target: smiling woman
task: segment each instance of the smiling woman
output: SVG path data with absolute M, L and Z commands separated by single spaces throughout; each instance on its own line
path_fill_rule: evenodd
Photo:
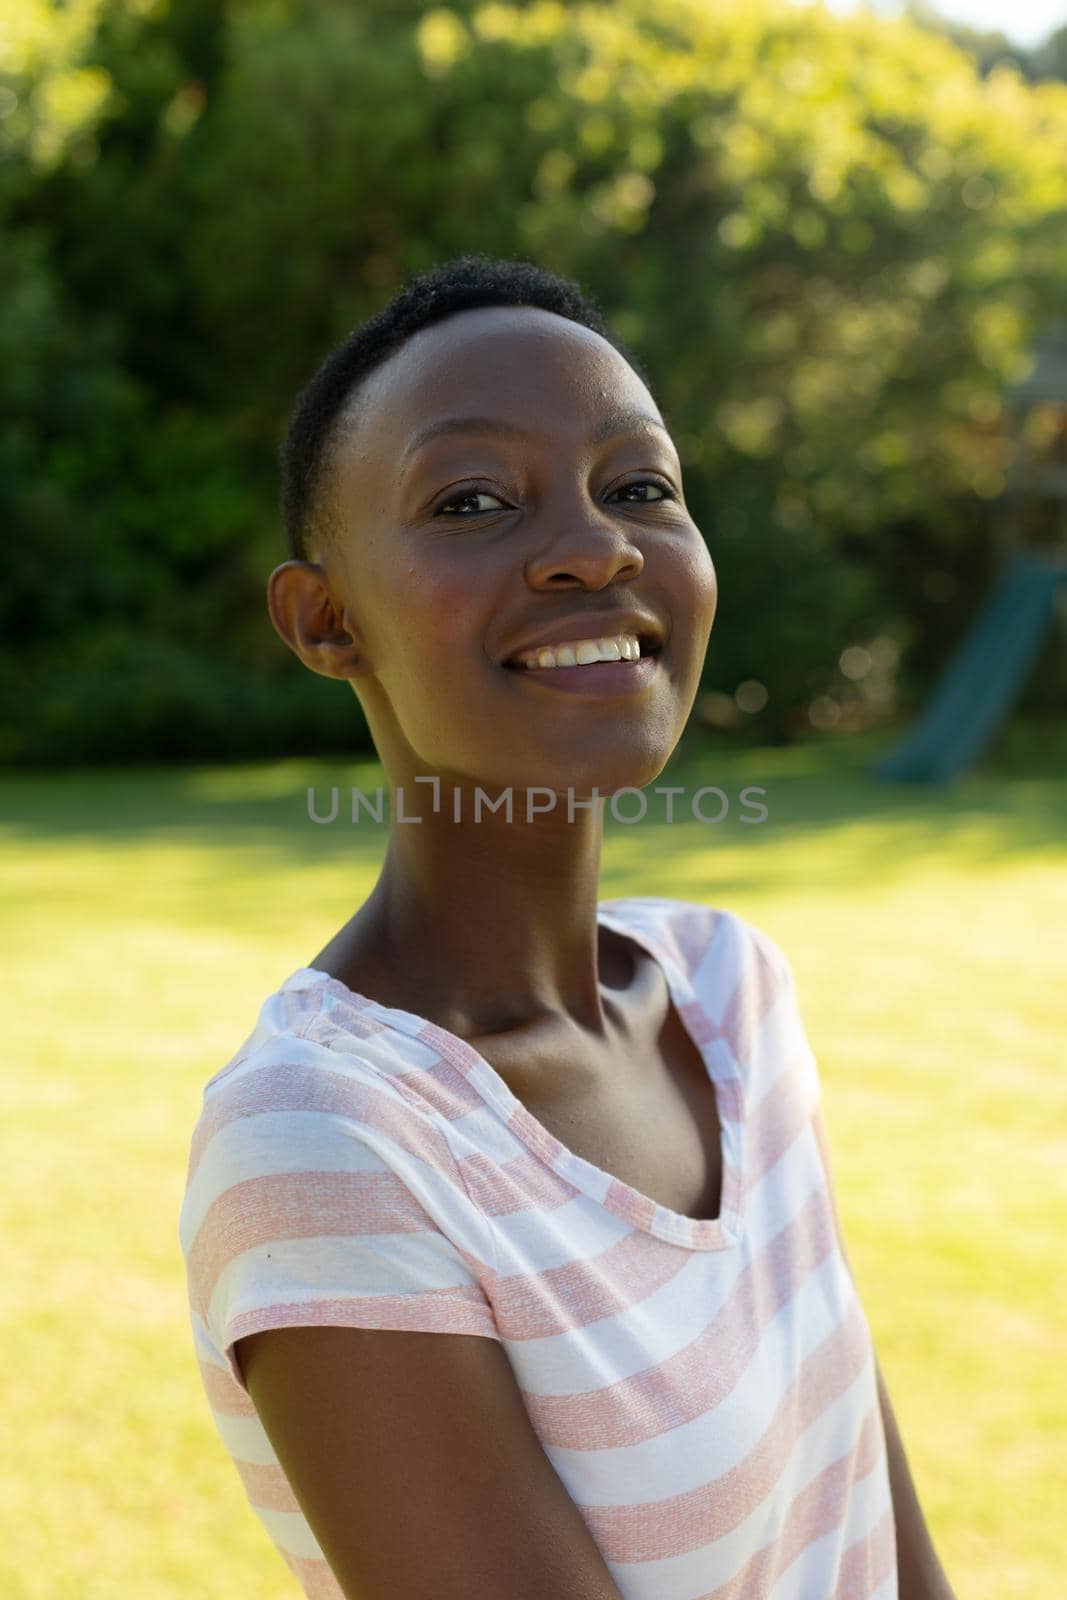
M 643 373 L 577 286 L 528 263 L 463 256 L 418 279 L 328 357 L 298 400 L 283 454 L 283 504 L 292 555 L 269 575 L 272 624 L 308 669 L 349 682 L 366 716 L 391 789 L 405 794 L 374 890 L 312 960 L 268 997 L 248 1038 L 205 1088 L 180 1220 L 194 1338 L 209 1404 L 255 1510 L 306 1594 L 319 1600 L 534 1600 L 844 1600 L 920 1600 L 950 1596 L 921 1519 L 837 1226 L 813 1060 L 784 954 L 764 933 L 727 909 L 665 898 L 597 899 L 605 797 L 651 783 L 669 760 L 692 708 L 718 599 L 714 565 L 686 506 L 678 455 Z M 492 789 L 549 796 L 549 806 L 440 805 L 446 783 L 464 800 Z

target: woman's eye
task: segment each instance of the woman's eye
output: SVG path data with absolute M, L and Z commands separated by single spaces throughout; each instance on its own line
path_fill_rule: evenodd
M 469 490 L 460 494 L 456 494 L 438 503 L 434 511 L 434 515 L 455 514 L 452 509 L 473 501 L 485 499 L 497 501 L 498 506 L 503 504 L 499 497 L 489 491 L 479 490 Z M 651 488 L 659 490 L 661 499 L 677 499 L 675 492 L 664 480 L 656 478 L 647 478 L 642 480 L 635 480 L 621 486 L 613 493 L 616 495 L 627 494 L 630 490 Z M 658 502 L 651 498 L 642 498 L 632 502 L 636 504 L 653 504 Z M 475 507 L 474 515 L 483 514 L 484 508 Z
M 454 496 L 447 500 L 440 502 L 435 509 L 435 515 L 447 511 L 451 507 L 457 506 L 469 501 L 481 499 L 494 499 L 502 504 L 498 497 L 487 491 L 470 490 Z
M 648 478 L 641 480 L 634 480 L 621 486 L 615 493 L 622 494 L 632 489 L 651 487 L 659 490 L 664 499 L 672 499 L 676 498 L 674 491 L 665 481 L 653 478 Z M 652 500 L 639 500 L 638 504 L 651 504 L 656 502 Z

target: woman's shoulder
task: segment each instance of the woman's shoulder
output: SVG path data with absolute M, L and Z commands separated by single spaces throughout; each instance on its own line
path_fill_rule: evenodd
M 230 1191 L 250 1205 L 255 1193 L 284 1198 L 291 1193 L 303 1203 L 304 1188 L 314 1174 L 313 1189 L 389 1176 L 427 1196 L 462 1191 L 448 1137 L 447 1120 L 428 1097 L 437 1053 L 365 1011 L 355 996 L 326 977 L 302 968 L 263 1001 L 254 1029 L 231 1058 L 206 1084 L 191 1141 L 181 1228 L 190 1246 L 203 1213 Z
M 298 981 L 307 969 L 301 969 L 284 981 L 261 1002 L 251 1028 L 224 1063 L 218 1067 L 204 1085 L 204 1097 L 219 1093 L 226 1082 L 278 1047 L 290 1043 L 295 1046 L 311 1023 L 318 1007 L 306 986 Z
M 349 1137 L 363 1129 L 385 1133 L 400 1144 L 423 1147 L 427 1120 L 435 1121 L 433 1109 L 417 1088 L 439 1064 L 437 1053 L 418 1037 L 418 1019 L 387 1012 L 315 968 L 298 968 L 262 1002 L 253 1028 L 233 1054 L 205 1083 L 194 1145 L 206 1142 L 222 1127 L 248 1118 L 285 1117 L 288 1124 L 312 1117 L 322 1136 Z
M 702 901 L 656 896 L 629 896 L 601 901 L 601 912 L 605 917 L 655 944 L 659 952 L 677 963 L 691 980 L 714 969 L 723 972 L 741 966 L 749 976 L 777 977 L 788 971 L 788 959 L 779 944 L 758 924 L 726 907 Z

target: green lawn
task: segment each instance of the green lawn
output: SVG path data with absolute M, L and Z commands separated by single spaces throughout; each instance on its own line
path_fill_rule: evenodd
M 722 905 L 758 923 L 787 950 L 821 1074 L 839 1201 L 860 1288 L 929 1522 L 960 1600 L 1056 1600 L 1063 1592 L 1062 1513 L 1067 1487 L 1063 1242 L 1067 1235 L 1067 983 L 1067 743 L 1017 732 L 979 772 L 946 792 L 876 785 L 865 774 L 877 738 L 707 755 L 697 768 L 680 761 L 660 782 L 719 784 L 732 802 L 726 822 L 609 824 L 602 894 L 663 893 Z M 14 1600 L 281 1600 L 298 1592 L 252 1513 L 211 1422 L 193 1358 L 177 1229 L 189 1142 L 204 1084 L 245 1038 L 267 993 L 314 954 L 372 886 L 383 840 L 369 823 L 313 827 L 305 813 L 306 784 L 375 787 L 373 766 L 295 762 L 254 766 L 10 776 L 4 780 L 4 937 L 15 968 L 0 1134 L 6 1187 L 2 1362 L 7 1439 L 0 1492 L 7 1509 L 0 1592 Z M 768 820 L 747 826 L 735 818 L 744 785 L 763 785 Z

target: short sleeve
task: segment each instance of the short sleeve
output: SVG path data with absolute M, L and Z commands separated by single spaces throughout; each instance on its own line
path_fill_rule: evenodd
M 313 1325 L 467 1333 L 500 1339 L 484 1286 L 493 1275 L 487 1223 L 467 1194 L 441 1128 L 372 1067 L 307 1046 L 296 1059 L 274 1060 L 271 1054 L 208 1089 L 194 1140 L 180 1226 L 192 1317 L 242 1388 L 246 1389 L 232 1346 L 244 1335 L 270 1328 Z

